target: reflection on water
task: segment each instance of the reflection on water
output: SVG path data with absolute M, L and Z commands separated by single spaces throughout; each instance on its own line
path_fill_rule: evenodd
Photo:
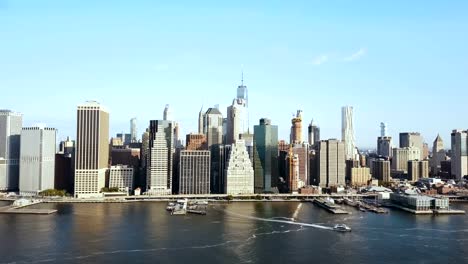
M 67 204 L 59 205 L 47 204 L 40 207 L 59 209 L 58 214 L 50 216 L 0 215 L 0 263 L 18 262 L 31 263 L 39 262 L 94 263 L 110 262 L 117 263 L 137 262 L 142 263 L 296 263 L 394 263 L 395 252 L 399 252 L 399 262 L 421 262 L 422 258 L 427 263 L 446 263 L 447 258 L 454 262 L 464 263 L 468 254 L 468 221 L 466 216 L 415 216 L 393 210 L 388 216 L 360 212 L 351 208 L 352 215 L 332 215 L 310 203 L 271 203 L 253 202 L 211 205 L 207 216 L 190 215 L 184 216 L 170 216 L 165 210 L 165 203 L 141 203 L 118 204 Z M 331 231 L 329 227 L 337 223 L 345 223 L 353 228 L 353 232 L 344 234 Z M 460 205 L 467 211 L 468 206 Z

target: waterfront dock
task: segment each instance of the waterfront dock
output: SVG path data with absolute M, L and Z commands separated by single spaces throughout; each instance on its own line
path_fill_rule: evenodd
M 19 204 L 13 203 L 14 204 L 8 206 L 0 207 L 0 214 L 23 214 L 42 215 L 49 215 L 57 212 L 57 210 L 53 209 L 41 209 L 25 208 L 34 205 L 40 204 L 43 202 L 40 200 L 36 200 L 38 201 L 33 201 L 25 203 L 17 203 Z
M 322 199 L 315 199 L 311 201 L 316 205 L 326 210 L 331 213 L 336 214 L 349 214 L 349 212 L 340 208 L 341 207 L 334 205 L 336 204 L 331 204 L 326 201 Z

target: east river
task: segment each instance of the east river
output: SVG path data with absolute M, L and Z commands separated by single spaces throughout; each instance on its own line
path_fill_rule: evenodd
M 32 215 L 0 215 L 0 263 L 233 263 L 468 263 L 468 219 L 467 215 L 449 216 L 417 216 L 394 210 L 386 215 L 360 212 L 353 208 L 345 207 L 353 214 L 340 216 L 330 214 L 310 203 L 282 202 L 252 202 L 210 205 L 208 215 L 170 216 L 165 210 L 166 203 L 139 202 L 115 204 L 43 204 L 36 208 L 58 208 L 58 214 L 44 216 Z M 345 223 L 354 230 L 349 233 L 340 233 L 330 230 L 333 224 Z M 456 208 L 468 211 L 468 204 L 453 204 Z

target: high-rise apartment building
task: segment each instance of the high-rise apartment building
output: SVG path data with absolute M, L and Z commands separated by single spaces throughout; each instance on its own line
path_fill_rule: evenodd
M 93 101 L 89 101 L 77 107 L 77 132 L 75 158 L 75 197 L 90 197 L 97 196 L 105 185 L 105 177 L 109 161 L 109 113 L 100 103 Z
M 254 171 L 244 140 L 237 140 L 231 147 L 231 151 L 226 167 L 225 193 L 234 195 L 241 194 L 254 194 Z
M 456 179 L 460 180 L 464 176 L 468 175 L 468 130 L 453 130 L 451 134 L 451 148 L 452 152 L 451 161 L 451 169 L 452 175 L 454 175 Z
M 54 179 L 56 144 L 56 137 L 57 131 L 53 128 L 49 128 L 41 126 L 37 126 L 35 127 L 28 127 L 22 128 L 21 136 L 20 167 L 20 182 L 19 187 L 21 195 L 35 195 L 42 191 L 49 189 L 54 189 Z
M 254 162 L 255 182 L 254 180 L 255 193 L 273 192 L 277 191 L 278 171 L 278 127 L 271 124 L 271 120 L 265 118 L 261 118 L 258 125 L 254 126 Z
M 415 160 L 412 160 L 408 161 L 408 180 L 411 181 L 415 182 L 422 178 L 428 178 L 429 176 L 429 163 L 427 160 L 421 161 Z
M 406 147 L 402 148 L 394 148 L 393 151 L 392 169 L 395 171 L 402 171 L 403 173 L 407 173 L 408 169 L 408 161 L 415 160 L 419 160 L 420 156 L 420 151 L 418 148 L 414 147 Z
M 19 184 L 19 170 L 20 148 L 20 138 L 22 126 L 22 121 L 23 115 L 20 113 L 13 112 L 9 110 L 0 110 L 0 191 L 13 191 L 18 190 Z
M 431 165 L 432 173 L 437 176 L 441 169 L 441 162 L 446 160 L 446 153 L 444 148 L 444 144 L 442 139 L 439 134 L 435 140 L 434 140 L 432 152 Z
M 345 145 L 345 158 L 348 160 L 352 159 L 356 159 L 357 150 L 356 147 L 355 141 L 354 126 L 353 107 L 349 106 L 344 106 L 346 107 L 342 107 L 342 140 Z
M 317 163 L 313 166 L 315 170 L 311 183 L 313 185 L 323 187 L 327 187 L 345 185 L 345 169 L 346 165 L 345 160 L 345 143 L 335 139 L 331 139 L 329 140 L 323 140 L 318 143 L 315 147 L 315 154 L 316 152 L 315 163 Z
M 406 132 L 404 133 L 400 133 L 400 148 L 414 147 L 418 149 L 419 149 L 420 153 L 419 160 L 423 160 L 427 157 L 424 156 L 424 144 L 423 139 L 420 133 L 418 132 Z
M 210 151 L 206 150 L 183 150 L 180 152 L 179 185 L 179 194 L 210 194 L 210 173 L 211 169 L 210 167 L 211 155 Z
M 377 153 L 379 156 L 386 157 L 392 157 L 392 137 L 388 137 L 386 136 L 384 137 L 378 137 L 377 144 Z
M 160 195 L 167 195 L 172 193 L 173 164 L 175 151 L 174 140 L 174 122 L 166 120 L 151 120 L 149 128 L 149 149 L 147 159 L 147 189 L 149 194 Z

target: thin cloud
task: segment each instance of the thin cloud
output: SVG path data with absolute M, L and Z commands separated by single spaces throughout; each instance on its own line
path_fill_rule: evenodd
M 363 48 L 360 48 L 358 51 L 349 56 L 344 58 L 343 60 L 346 61 L 354 61 L 359 59 L 364 56 L 367 52 L 367 49 Z
M 324 54 L 319 56 L 318 56 L 312 60 L 312 64 L 317 66 L 327 62 L 329 59 L 328 55 Z

